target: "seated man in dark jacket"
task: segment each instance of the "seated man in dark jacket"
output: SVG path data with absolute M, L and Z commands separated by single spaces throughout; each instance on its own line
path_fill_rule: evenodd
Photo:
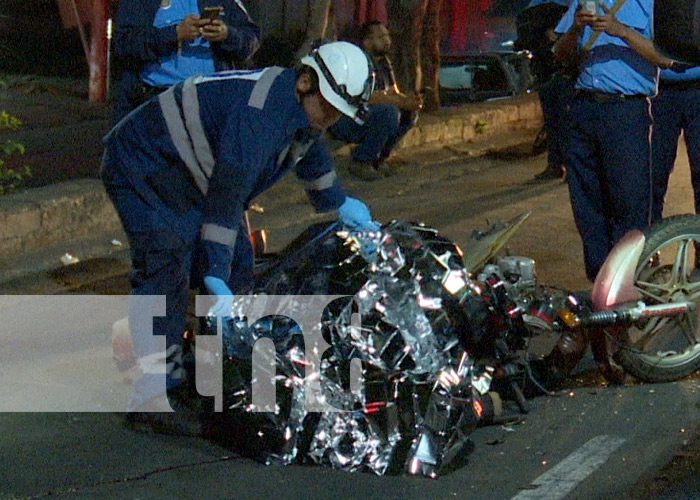
M 378 21 L 372 21 L 362 26 L 361 33 L 361 45 L 372 57 L 376 72 L 376 80 L 375 91 L 370 100 L 369 115 L 362 126 L 345 115 L 337 123 L 327 130 L 332 136 L 343 141 L 358 144 L 352 154 L 352 162 L 349 168 L 350 173 L 364 180 L 375 180 L 393 173 L 383 161 L 390 155 L 393 148 L 415 123 L 417 119 L 417 111 L 422 108 L 422 98 L 418 95 L 405 95 L 399 91 L 391 63 L 387 55 L 391 47 L 391 39 L 387 28 Z
M 251 19 L 239 0 L 121 0 L 115 17 L 114 44 L 115 65 L 119 74 L 114 107 L 114 124 L 150 97 L 195 74 L 206 74 L 235 68 L 235 63 L 249 58 L 258 49 L 260 42 L 260 29 Z M 224 8 L 214 13 L 209 11 L 214 6 Z

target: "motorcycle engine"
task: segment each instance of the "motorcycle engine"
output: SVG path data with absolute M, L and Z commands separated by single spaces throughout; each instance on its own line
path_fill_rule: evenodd
M 523 302 L 535 290 L 537 283 L 535 267 L 535 262 L 532 258 L 517 256 L 503 256 L 498 259 L 496 264 L 487 264 L 477 276 L 478 281 L 485 282 L 489 276 L 496 275 L 502 280 L 509 292 L 510 296 L 518 302 L 518 296 Z

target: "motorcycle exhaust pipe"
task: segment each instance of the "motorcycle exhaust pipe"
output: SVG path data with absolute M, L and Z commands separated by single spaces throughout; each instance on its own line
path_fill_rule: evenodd
M 637 321 L 653 317 L 667 317 L 685 313 L 695 309 L 695 302 L 687 302 L 671 303 L 647 305 L 640 301 L 633 307 L 627 307 L 594 312 L 583 316 L 578 317 L 576 326 L 583 327 L 601 327 L 633 323 Z
M 547 357 L 550 364 L 561 375 L 568 375 L 573 369 L 582 359 L 589 344 L 585 330 L 580 329 L 565 332 L 561 335 L 557 343 Z

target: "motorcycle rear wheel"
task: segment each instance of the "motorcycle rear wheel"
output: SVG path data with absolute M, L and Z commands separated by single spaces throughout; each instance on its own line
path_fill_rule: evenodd
M 696 305 L 695 310 L 681 315 L 663 318 L 653 318 L 628 329 L 615 359 L 628 373 L 645 382 L 669 382 L 683 378 L 700 369 L 700 216 L 687 214 L 670 217 L 652 225 L 644 231 L 646 240 L 635 274 L 635 285 L 642 295 L 643 300 L 648 304 L 693 301 Z

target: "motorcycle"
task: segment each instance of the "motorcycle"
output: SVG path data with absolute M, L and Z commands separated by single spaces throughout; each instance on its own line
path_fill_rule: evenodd
M 700 337 L 697 308 L 700 291 L 700 217 L 690 214 L 672 216 L 652 225 L 643 231 L 631 231 L 614 248 L 596 279 L 591 295 L 596 314 L 591 319 L 614 324 L 594 332 L 594 337 L 600 346 L 605 343 L 614 360 L 628 373 L 645 382 L 669 382 L 683 378 L 700 369 Z
M 381 474 L 404 472 L 432 478 L 463 463 L 472 447 L 469 436 L 477 426 L 504 420 L 502 398 L 514 399 L 521 413 L 527 413 L 527 395 L 549 390 L 578 364 L 589 345 L 604 374 L 616 381 L 625 372 L 650 383 L 677 380 L 700 369 L 700 341 L 696 314 L 700 276 L 691 258 L 700 239 L 700 218 L 691 215 L 672 217 L 643 231 L 630 232 L 616 245 L 599 274 L 589 296 L 537 283 L 534 259 L 499 254 L 501 249 L 530 215 L 526 213 L 473 234 L 463 250 L 432 228 L 403 221 L 392 221 L 376 232 L 352 233 L 336 222 L 314 224 L 278 254 L 258 253 L 251 297 L 289 297 L 279 311 L 302 310 L 309 296 L 339 296 L 324 308 L 320 323 L 322 336 L 328 348 L 321 359 L 311 359 L 300 326 L 285 314 L 271 314 L 249 322 L 242 303 L 237 314 L 222 325 L 224 411 L 212 416 L 212 426 L 244 452 L 268 463 L 316 463 L 350 471 L 370 471 Z M 545 331 L 559 336 L 550 354 L 534 359 L 527 353 L 533 338 Z M 274 404 L 263 407 L 254 399 L 255 383 L 266 377 L 276 389 Z M 307 406 L 310 393 L 328 405 L 317 412 Z M 256 349 L 261 339 L 274 344 L 262 357 Z M 314 392 L 308 382 L 312 372 L 320 388 Z M 261 243 L 260 233 L 252 233 L 253 240 Z M 359 389 L 352 381 L 362 377 Z M 254 371 L 265 365 L 269 371 Z

